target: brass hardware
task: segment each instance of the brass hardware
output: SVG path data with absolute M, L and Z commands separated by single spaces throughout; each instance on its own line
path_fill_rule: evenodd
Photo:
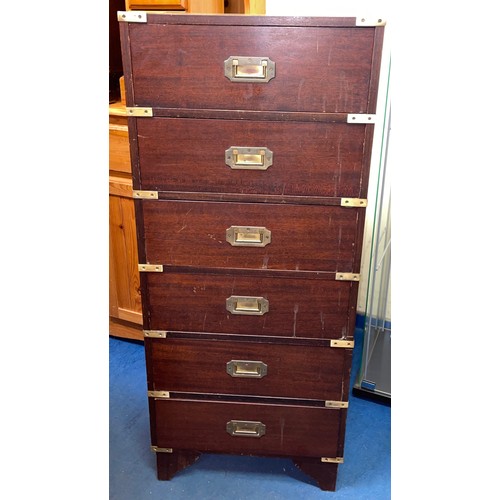
M 267 57 L 230 56 L 227 60 L 224 61 L 224 73 L 227 78 L 233 82 L 242 82 L 265 83 L 275 77 L 275 63 Z
M 140 199 L 158 199 L 158 192 L 156 191 L 151 191 L 133 190 L 133 198 Z
M 254 421 L 246 421 L 232 420 L 226 423 L 226 429 L 231 436 L 252 437 L 259 438 L 265 435 L 266 431 L 266 426 L 262 422 Z
M 118 21 L 124 22 L 147 23 L 147 13 L 143 11 L 118 11 L 117 13 Z
M 330 347 L 343 348 L 354 348 L 354 341 L 352 340 L 335 339 L 330 341 Z
M 356 20 L 356 26 L 365 26 L 370 27 L 379 26 L 383 26 L 387 25 L 385 20 L 381 18 L 363 17 L 357 17 Z
M 375 123 L 376 115 L 374 114 L 348 114 L 347 117 L 347 123 L 351 123 L 366 124 Z
M 151 446 L 151 451 L 156 452 L 162 452 L 169 453 L 173 453 L 173 449 L 171 448 L 162 448 L 155 446 Z
M 163 265 L 149 264 L 139 264 L 138 266 L 139 272 L 163 272 Z
M 268 170 L 266 169 L 273 164 L 273 152 L 265 147 L 247 147 L 233 146 L 225 151 L 225 163 L 232 169 L 259 170 Z
M 144 337 L 153 338 L 166 338 L 167 336 L 167 331 L 151 330 L 145 330 L 143 331 Z
M 336 278 L 334 279 L 341 281 L 360 281 L 360 275 L 359 273 L 355 273 L 337 272 L 336 274 Z
M 126 111 L 127 116 L 140 117 L 153 117 L 153 109 L 150 107 L 128 107 L 127 106 Z
M 327 401 L 329 400 L 325 401 L 325 407 L 330 408 L 347 408 L 348 406 L 348 402 L 338 401 Z
M 231 314 L 250 315 L 263 315 L 269 311 L 269 301 L 262 297 L 233 296 L 231 296 L 226 299 L 226 308 Z
M 148 391 L 148 397 L 163 399 L 171 398 L 170 397 L 170 393 L 167 391 Z
M 226 369 L 227 373 L 233 377 L 252 378 L 261 378 L 267 375 L 267 365 L 261 361 L 233 360 L 232 360 L 226 364 Z
M 321 462 L 328 463 L 344 463 L 344 458 L 342 457 L 337 457 L 333 458 L 327 457 L 321 457 Z
M 264 247 L 271 242 L 271 231 L 263 227 L 232 226 L 226 230 L 226 241 L 233 246 L 241 246 Z
M 341 206 L 346 207 L 366 207 L 367 205 L 367 199 L 355 198 L 341 198 Z

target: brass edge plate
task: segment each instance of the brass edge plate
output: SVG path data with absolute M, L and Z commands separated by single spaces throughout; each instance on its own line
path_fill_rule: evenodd
M 150 397 L 162 399 L 166 399 L 170 398 L 170 393 L 167 391 L 148 391 L 148 397 Z
M 348 402 L 340 401 L 327 401 L 329 400 L 325 401 L 325 407 L 330 408 L 348 408 Z
M 321 457 L 321 462 L 328 463 L 344 463 L 344 458 L 342 457 L 337 457 L 333 458 L 327 457 Z
M 147 13 L 144 11 L 118 11 L 117 14 L 118 21 L 123 22 L 146 23 L 147 23 Z
M 347 123 L 358 124 L 374 124 L 376 121 L 376 115 L 374 114 L 348 114 L 347 117 Z
M 158 191 L 149 191 L 137 190 L 133 190 L 133 198 L 138 199 L 158 199 Z
M 169 453 L 173 453 L 173 449 L 171 448 L 162 448 L 155 446 L 151 446 L 151 451 L 156 452 L 162 452 Z
M 167 336 L 167 331 L 153 330 L 143 330 L 144 337 L 153 338 L 166 338 Z
M 372 17 L 366 17 L 360 16 L 356 18 L 356 26 L 364 26 L 368 27 L 385 26 L 386 24 L 386 20 L 382 18 Z
M 353 340 L 332 339 L 331 341 L 330 339 L 330 347 L 343 348 L 354 348 L 354 340 Z
M 153 109 L 150 107 L 127 107 L 126 110 L 126 114 L 127 116 L 138 117 L 149 117 L 147 118 L 153 117 Z
M 149 264 L 139 264 L 138 267 L 139 272 L 163 272 L 163 265 Z
M 366 207 L 367 205 L 367 199 L 357 198 L 341 198 L 341 206 L 346 207 L 354 207 L 352 208 L 359 207 Z
M 358 273 L 341 272 L 337 272 L 336 275 L 335 279 L 339 281 L 354 281 L 359 282 L 360 280 L 360 274 Z

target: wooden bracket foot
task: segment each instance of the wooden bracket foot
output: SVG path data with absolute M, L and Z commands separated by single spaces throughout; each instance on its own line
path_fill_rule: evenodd
M 320 458 L 299 457 L 301 458 L 294 457 L 293 460 L 294 464 L 306 474 L 316 481 L 321 489 L 327 491 L 335 491 L 338 465 L 337 463 L 323 463 Z
M 170 480 L 178 472 L 191 465 L 198 460 L 201 454 L 196 452 L 184 451 L 174 451 L 172 453 L 160 452 L 156 452 L 157 464 L 157 476 L 159 480 Z

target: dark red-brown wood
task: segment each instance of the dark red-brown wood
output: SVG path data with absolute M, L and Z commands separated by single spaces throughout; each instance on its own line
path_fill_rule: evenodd
M 287 196 L 366 197 L 366 192 L 361 191 L 363 173 L 362 168 L 366 126 L 341 123 L 331 124 L 327 123 L 235 120 L 213 120 L 173 118 L 159 118 L 155 120 L 137 119 L 138 147 L 141 152 L 140 165 L 140 190 L 260 194 Z M 225 150 L 234 147 L 266 147 L 273 152 L 273 163 L 266 171 L 231 169 L 225 162 Z
M 133 23 L 129 27 L 131 61 L 134 73 L 133 102 L 126 102 L 130 106 L 175 107 L 188 108 L 327 112 L 363 113 L 367 111 L 375 32 L 373 28 L 353 28 L 331 29 L 308 27 L 244 26 L 151 24 Z M 266 83 L 231 82 L 224 74 L 224 61 L 232 56 L 268 57 L 276 63 L 276 77 Z
M 321 489 L 327 491 L 335 491 L 338 466 L 338 463 L 327 463 L 323 462 L 318 458 L 303 457 L 297 458 L 296 456 L 293 460 L 295 465 L 316 481 Z
M 338 464 L 332 463 L 322 463 L 320 459 L 307 457 L 293 458 L 294 464 L 304 472 L 316 481 L 321 489 L 327 491 L 335 491 Z M 172 453 L 160 452 L 157 453 L 157 476 L 159 480 L 171 480 L 176 473 L 191 465 L 197 461 L 201 454 L 196 452 L 180 450 L 182 451 L 172 451 Z
M 337 464 L 320 461 L 343 456 L 347 411 L 325 408 L 322 400 L 347 400 L 352 350 L 329 348 L 330 339 L 353 338 L 358 282 L 335 281 L 335 272 L 359 272 L 365 210 L 340 208 L 341 197 L 367 198 L 373 125 L 347 124 L 347 113 L 375 113 L 384 27 L 355 27 L 356 18 L 249 16 L 182 16 L 147 13 L 148 23 L 120 23 L 127 106 L 151 106 L 154 118 L 128 118 L 134 189 L 158 191 L 159 201 L 135 200 L 139 262 L 164 265 L 164 273 L 140 273 L 145 330 L 168 330 L 167 339 L 145 339 L 149 390 L 170 391 L 170 399 L 149 399 L 152 445 L 173 449 L 173 453 L 157 453 L 159 479 L 169 479 L 204 452 L 288 456 L 324 490 L 335 490 Z M 224 60 L 231 56 L 267 56 L 276 63 L 276 76 L 267 83 L 231 83 L 224 75 Z M 224 151 L 230 147 L 266 147 L 274 152 L 273 165 L 266 171 L 231 170 L 225 163 Z M 233 247 L 225 241 L 225 230 L 230 226 L 264 226 L 272 231 L 272 243 L 264 248 Z M 261 316 L 233 315 L 225 309 L 229 295 L 260 296 L 269 300 L 269 312 Z M 225 372 L 227 360 L 244 358 L 266 361 L 269 375 L 261 379 L 233 378 Z M 260 438 L 234 437 L 225 432 L 227 420 L 263 420 L 267 433 Z
M 286 345 L 259 344 L 248 342 L 237 342 L 214 340 L 185 340 L 177 338 L 147 339 L 151 344 L 151 352 L 149 362 L 148 386 L 150 390 L 160 391 L 251 395 L 272 397 L 346 401 L 348 388 L 343 381 L 349 376 L 345 372 L 345 356 L 352 356 L 352 350 L 327 347 L 309 347 L 291 344 Z M 227 373 L 227 363 L 233 360 L 244 360 L 264 363 L 267 368 L 267 374 L 261 378 L 233 377 Z
M 170 480 L 178 472 L 191 465 L 198 460 L 201 454 L 196 452 L 188 451 L 183 451 L 173 450 L 172 453 L 164 452 L 156 452 L 157 464 L 157 476 L 159 480 Z
M 348 123 L 348 113 L 307 112 L 303 111 L 260 111 L 254 110 L 222 109 L 173 108 L 171 107 L 152 107 L 152 113 L 154 117 L 173 118 L 213 119 L 241 120 L 294 122 L 337 123 Z M 362 125 L 360 122 L 356 125 Z
M 299 17 L 293 16 L 269 16 L 230 14 L 219 15 L 207 14 L 191 14 L 188 16 L 176 16 L 175 14 L 165 13 L 160 14 L 149 12 L 147 19 L 149 24 L 183 24 L 188 25 L 255 26 L 273 26 L 318 27 L 334 28 L 352 27 L 356 26 L 356 17 L 325 17 L 303 16 Z M 365 29 L 383 30 L 383 28 L 366 27 Z
M 155 399 L 154 403 L 156 416 L 156 446 L 168 448 L 194 450 L 201 452 L 217 452 L 281 456 L 340 457 L 343 451 L 338 449 L 338 433 L 341 414 L 347 410 L 338 409 L 262 404 L 198 401 L 167 399 Z M 226 423 L 232 420 L 260 422 L 266 425 L 265 435 L 259 438 L 253 437 L 232 436 L 226 430 Z
M 255 269 L 272 269 L 300 271 L 360 272 L 353 266 L 356 247 L 358 209 L 335 206 L 312 206 L 228 203 L 214 203 L 154 200 L 143 203 L 143 216 L 146 262 L 174 266 L 189 266 Z M 264 227 L 271 231 L 271 243 L 263 247 L 247 246 L 234 246 L 226 241 L 226 231 L 232 226 Z
M 258 276 L 181 273 L 142 273 L 147 275 L 149 328 L 153 330 L 167 330 L 201 332 L 230 333 L 244 335 L 265 335 L 337 339 L 352 336 L 354 327 L 354 316 L 350 314 L 350 304 L 351 288 L 357 289 L 357 283 L 327 279 L 315 280 L 313 276 L 300 279 L 295 278 L 267 277 L 262 278 Z M 226 310 L 226 299 L 231 296 L 241 296 L 264 297 L 269 301 L 269 312 L 261 316 L 240 315 L 232 314 Z

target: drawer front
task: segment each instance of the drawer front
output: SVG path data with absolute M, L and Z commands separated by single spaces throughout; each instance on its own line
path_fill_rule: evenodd
M 336 206 L 311 206 L 284 204 L 223 203 L 170 201 L 147 201 L 143 205 L 144 242 L 146 262 L 175 266 L 221 267 L 230 268 L 353 272 L 358 228 L 358 210 Z
M 211 120 L 179 118 L 155 118 L 147 120 L 137 120 L 138 148 L 140 152 L 140 181 L 142 190 L 259 194 L 287 196 L 354 197 L 366 198 L 366 193 L 362 191 L 365 126 L 337 123 L 292 122 L 240 120 Z M 268 167 L 265 156 L 260 153 L 264 148 L 270 151 L 272 164 Z M 248 148 L 257 155 L 245 154 Z
M 183 400 L 157 400 L 153 401 L 152 405 L 155 416 L 154 444 L 160 448 L 189 449 L 205 452 L 215 452 L 285 456 L 337 457 L 342 455 L 339 436 L 341 422 L 345 417 L 345 410 L 295 406 Z M 228 433 L 228 424 L 230 429 L 235 435 Z M 256 422 L 245 426 L 244 422 Z M 259 432 L 264 434 L 257 438 Z
M 148 363 L 150 372 L 149 380 L 156 391 L 226 394 L 340 401 L 346 399 L 348 394 L 344 394 L 344 377 L 349 377 L 348 368 L 353 350 L 316 346 L 308 346 L 289 344 L 282 345 L 234 341 L 183 339 L 175 338 L 148 339 L 150 352 Z
M 355 310 L 350 298 L 357 295 L 358 283 L 328 279 L 247 276 L 239 274 L 231 275 L 165 272 L 161 273 L 143 273 L 147 287 L 147 307 L 149 318 L 149 329 L 196 332 L 231 333 L 237 334 L 338 339 L 353 334 Z M 236 311 L 230 312 L 228 308 L 233 307 Z
M 361 113 L 367 113 L 374 40 L 374 29 L 349 27 L 325 29 L 318 27 L 237 26 L 155 24 L 149 20 L 147 24 L 131 23 L 129 27 L 133 81 L 133 105 L 140 106 L 211 109 Z M 237 72 L 259 75 L 260 61 L 264 58 L 275 64 L 274 76 L 265 84 L 259 76 L 255 79 L 257 83 L 231 79 L 225 76 L 225 64 L 233 55 L 238 62 Z M 259 62 L 248 61 L 248 58 L 258 58 Z

